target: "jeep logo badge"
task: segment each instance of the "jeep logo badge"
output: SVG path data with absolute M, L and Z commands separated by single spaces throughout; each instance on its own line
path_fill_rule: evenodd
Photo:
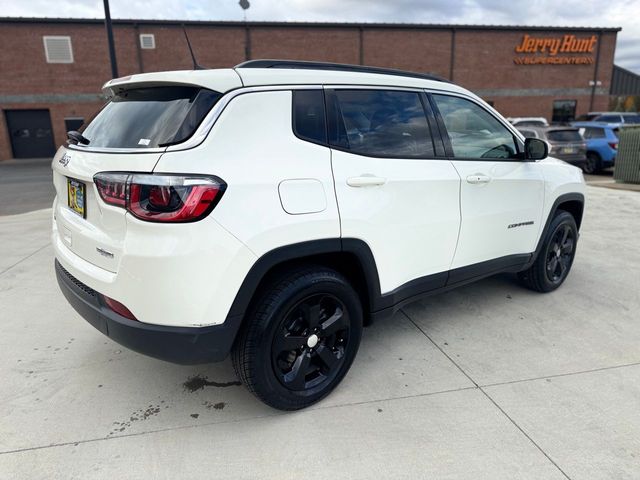
M 71 158 L 69 154 L 67 153 L 66 153 L 59 159 L 59 163 L 63 166 L 66 167 L 68 164 Z

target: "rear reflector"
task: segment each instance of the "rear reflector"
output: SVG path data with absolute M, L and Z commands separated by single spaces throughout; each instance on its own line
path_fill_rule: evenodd
M 134 216 L 146 221 L 176 223 L 197 221 L 207 216 L 219 201 L 226 188 L 226 184 L 220 179 L 214 176 L 194 175 L 115 173 L 105 172 L 95 175 L 94 182 L 103 201 L 108 204 L 125 208 Z
M 120 315 L 128 319 L 133 320 L 137 320 L 136 318 L 129 309 L 119 302 L 104 295 L 102 295 L 103 299 L 105 303 L 111 310 Z

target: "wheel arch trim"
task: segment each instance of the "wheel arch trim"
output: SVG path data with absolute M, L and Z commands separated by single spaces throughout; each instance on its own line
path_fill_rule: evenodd
M 560 195 L 556 198 L 550 209 L 544 226 L 541 232 L 535 251 L 525 269 L 530 267 L 535 261 L 542 250 L 544 244 L 544 240 L 548 233 L 552 221 L 555 216 L 556 212 L 560 209 L 563 204 L 577 204 L 580 206 L 579 211 L 579 217 L 575 218 L 578 229 L 580 228 L 584 210 L 584 204 L 585 200 L 583 194 L 578 192 L 573 192 Z M 574 214 L 574 212 L 570 212 L 569 213 Z
M 302 262 L 318 256 L 330 254 L 343 254 L 352 255 L 359 264 L 362 272 L 369 304 L 367 306 L 370 311 L 379 310 L 380 284 L 376 264 L 370 248 L 363 240 L 347 238 L 328 238 L 308 241 L 279 247 L 266 253 L 258 258 L 245 277 L 229 311 L 228 316 L 243 315 L 247 312 L 255 293 L 266 276 L 275 268 L 288 262 L 297 261 Z

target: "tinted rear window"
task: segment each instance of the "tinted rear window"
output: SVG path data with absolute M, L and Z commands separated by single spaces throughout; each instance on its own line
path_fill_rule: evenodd
M 547 136 L 550 141 L 563 142 L 575 142 L 583 140 L 578 130 L 553 130 L 547 132 Z
M 640 123 L 640 115 L 625 115 L 624 117 L 625 123 L 631 123 L 636 124 Z
M 302 139 L 317 143 L 326 144 L 326 131 L 324 101 L 324 95 L 323 90 L 293 90 L 293 124 L 295 134 Z
M 531 130 L 527 130 L 518 128 L 518 129 L 525 137 L 526 138 L 537 138 L 537 136 L 535 132 Z
M 548 125 L 544 122 L 539 120 L 528 120 L 524 121 L 519 121 L 514 123 L 514 125 L 518 128 L 527 126 L 542 127 L 544 127 Z
M 329 139 L 331 145 L 359 154 L 378 157 L 409 158 L 422 158 L 435 156 L 434 148 L 424 108 L 419 94 L 413 92 L 359 89 L 355 90 L 336 90 L 329 98 L 328 104 L 330 124 Z
M 176 87 L 135 88 L 121 93 L 112 98 L 84 129 L 83 134 L 90 142 L 89 147 L 110 148 L 154 148 L 182 142 L 192 135 L 212 107 L 221 97 L 220 93 L 197 87 Z

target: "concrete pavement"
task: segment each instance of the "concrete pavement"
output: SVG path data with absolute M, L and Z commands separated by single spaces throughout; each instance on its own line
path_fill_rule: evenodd
M 55 194 L 52 181 L 51 158 L 36 158 L 32 159 L 14 159 L 0 162 L 0 216 L 18 214 L 46 208 L 50 208 Z
M 636 479 L 640 477 L 640 273 L 640 194 L 589 186 L 587 211 L 574 267 L 566 283 L 555 293 L 543 295 L 521 289 L 511 276 L 499 276 L 409 305 L 393 318 L 365 329 L 361 350 L 347 378 L 330 397 L 308 410 L 286 414 L 267 408 L 237 384 L 229 362 L 202 366 L 175 366 L 130 352 L 107 339 L 78 317 L 57 290 L 48 235 L 50 211 L 0 218 L 0 323 L 0 478 L 215 478 L 219 479 L 288 478 L 586 479 Z

